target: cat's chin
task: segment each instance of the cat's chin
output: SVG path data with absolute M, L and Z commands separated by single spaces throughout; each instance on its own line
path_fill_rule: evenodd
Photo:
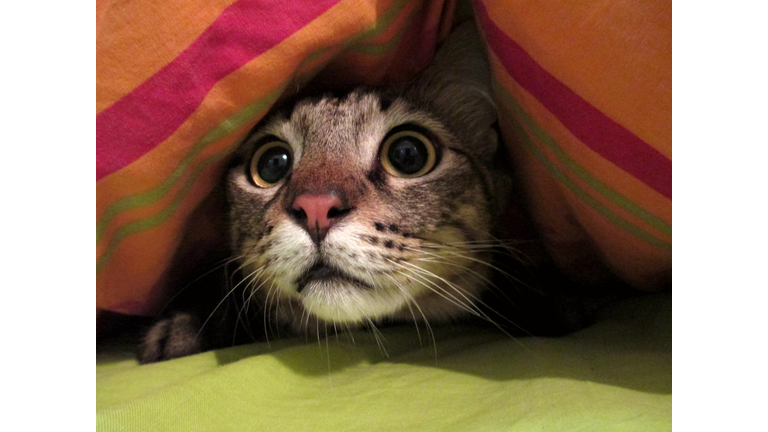
M 406 300 L 405 296 L 388 295 L 384 292 L 376 290 L 364 285 L 340 278 L 333 278 L 309 282 L 302 291 L 300 301 L 305 310 L 316 317 L 328 322 L 356 324 L 389 317 L 405 305 Z

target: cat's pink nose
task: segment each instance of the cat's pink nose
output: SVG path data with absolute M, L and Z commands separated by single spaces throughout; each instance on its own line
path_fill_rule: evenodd
M 328 231 L 338 218 L 349 212 L 349 210 L 343 208 L 343 203 L 339 197 L 333 194 L 316 195 L 304 194 L 300 194 L 294 201 L 292 205 L 293 215 L 297 221 L 305 223 L 308 231 L 315 242 L 319 242 L 323 240 Z

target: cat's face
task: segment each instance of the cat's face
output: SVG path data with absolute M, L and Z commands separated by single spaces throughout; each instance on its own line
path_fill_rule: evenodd
M 228 175 L 232 246 L 250 290 L 278 319 L 300 329 L 314 321 L 352 324 L 389 319 L 445 319 L 469 310 L 480 290 L 487 284 L 489 256 L 474 244 L 487 244 L 506 180 L 502 174 L 492 169 L 498 138 L 493 126 L 495 118 L 486 94 L 469 103 L 458 94 L 460 108 L 439 106 L 442 96 L 425 91 L 417 85 L 401 97 L 382 96 L 378 92 L 359 90 L 340 98 L 327 97 L 298 102 L 289 113 L 279 113 L 261 124 L 240 149 L 240 161 Z

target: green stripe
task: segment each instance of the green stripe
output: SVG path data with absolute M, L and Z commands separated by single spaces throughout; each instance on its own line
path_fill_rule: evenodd
M 419 10 L 417 6 L 409 15 L 393 37 L 388 41 L 382 44 L 370 43 L 362 43 L 351 46 L 350 50 L 365 54 L 374 56 L 379 55 L 383 55 L 389 52 L 400 43 L 408 27 L 411 23 Z M 368 35 L 367 38 L 371 38 L 380 34 L 386 30 L 394 19 L 400 12 L 408 1 L 402 1 L 395 6 L 399 9 L 394 13 L 390 14 L 390 12 L 394 12 L 394 8 L 381 17 L 389 22 L 378 31 L 377 35 Z
M 359 34 L 347 40 L 347 44 L 353 44 L 365 39 L 376 37 L 380 35 L 387 30 L 394 20 L 411 0 L 398 0 L 388 9 L 384 13 L 381 17 L 368 28 L 359 33 Z M 417 6 L 414 11 L 419 9 Z
M 520 139 L 526 146 L 556 179 L 567 187 L 578 197 L 589 206 L 616 225 L 638 238 L 656 247 L 667 250 L 672 248 L 670 243 L 657 238 L 634 225 L 620 216 L 614 213 L 608 208 L 594 198 L 576 184 L 559 168 L 552 163 L 547 158 L 530 139 L 524 129 L 517 121 L 511 112 L 506 112 L 507 117 Z M 506 111 L 506 106 L 501 108 Z M 507 97 L 504 102 L 508 102 Z
M 213 162 L 222 160 L 231 150 L 227 149 L 206 158 L 195 165 L 191 175 L 187 179 L 170 204 L 158 213 L 150 217 L 129 223 L 117 229 L 111 238 L 104 254 L 97 259 L 96 269 L 97 273 L 103 268 L 110 259 L 120 242 L 127 236 L 156 227 L 167 220 L 177 209 L 204 169 Z M 282 92 L 285 84 L 283 84 L 265 97 L 225 120 L 196 143 L 191 152 L 180 165 L 186 169 L 194 155 L 198 154 L 203 147 L 221 138 L 239 128 L 255 117 L 263 115 Z M 147 193 L 126 198 L 116 203 L 109 210 L 115 209 L 117 204 L 123 205 L 110 216 L 126 209 L 152 203 L 168 191 L 173 184 L 166 180 L 161 186 Z M 160 192 L 156 192 L 162 188 L 165 188 Z M 177 176 L 173 181 L 179 180 Z
M 160 212 L 150 217 L 133 222 L 120 227 L 112 236 L 105 252 L 101 257 L 97 259 L 96 271 L 97 273 L 103 268 L 113 255 L 119 243 L 127 236 L 156 227 L 170 218 L 176 211 L 203 170 L 212 163 L 222 160 L 229 152 L 225 150 L 207 158 L 196 165 L 192 174 L 175 197 L 172 203 L 166 207 Z
M 420 8 L 415 8 L 392 40 L 381 45 L 370 43 L 360 42 L 367 39 L 371 39 L 379 36 L 389 28 L 394 20 L 411 0 L 399 0 L 390 7 L 379 19 L 366 29 L 344 41 L 344 45 L 351 50 L 376 55 L 383 54 L 387 52 L 401 39 L 405 29 L 412 20 L 416 12 Z M 326 53 L 336 47 L 327 47 L 314 52 L 305 58 L 301 64 L 308 63 Z
M 667 235 L 672 235 L 672 228 L 670 224 L 654 215 L 594 177 L 564 152 L 557 142 L 539 127 L 495 79 L 493 82 L 494 92 L 503 96 L 505 101 L 539 140 L 546 145 L 569 170 L 586 183 L 593 189 L 620 207 Z

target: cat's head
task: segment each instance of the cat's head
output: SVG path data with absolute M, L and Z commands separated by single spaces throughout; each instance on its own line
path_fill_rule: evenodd
M 499 139 L 496 129 L 496 111 L 490 96 L 488 66 L 480 41 L 471 25 L 460 27 L 444 44 L 429 69 L 414 83 L 399 91 L 356 90 L 344 96 L 305 99 L 263 121 L 244 142 L 226 183 L 231 211 L 231 243 L 242 266 L 242 273 L 255 296 L 282 320 L 299 327 L 310 320 L 340 323 L 362 323 L 384 319 L 442 319 L 465 313 L 488 281 L 487 250 L 495 215 L 500 211 L 509 181 L 503 170 L 497 168 Z

